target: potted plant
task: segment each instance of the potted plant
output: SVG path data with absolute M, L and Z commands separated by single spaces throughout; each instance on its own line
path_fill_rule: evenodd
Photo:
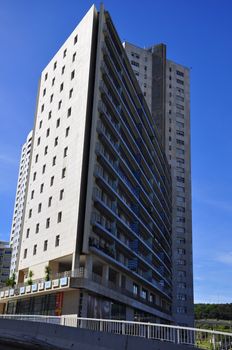
M 16 276 L 14 272 L 11 277 L 9 277 L 6 281 L 6 286 L 8 286 L 14 288 L 14 287 L 16 283 L 15 278 L 16 280 Z
M 29 270 L 28 275 L 27 283 L 28 285 L 32 285 L 33 283 L 33 282 L 32 278 L 34 274 L 32 270 Z
M 49 265 L 46 265 L 45 268 L 45 281 L 49 281 L 51 276 L 51 269 Z

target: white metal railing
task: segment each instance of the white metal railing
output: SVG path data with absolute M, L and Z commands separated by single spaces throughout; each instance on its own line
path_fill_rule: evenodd
M 0 319 L 9 319 L 49 323 L 72 327 L 83 328 L 95 331 L 100 331 L 117 334 L 143 337 L 145 338 L 170 342 L 178 344 L 185 344 L 200 348 L 200 349 L 221 350 L 232 350 L 232 333 L 221 332 L 196 328 L 182 327 L 170 325 L 150 323 L 107 319 L 83 318 L 79 317 L 76 315 L 51 316 L 35 315 L 9 315 L 5 314 L 0 316 Z

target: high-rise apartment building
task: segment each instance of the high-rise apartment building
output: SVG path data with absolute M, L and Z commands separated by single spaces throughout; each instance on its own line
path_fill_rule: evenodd
M 190 90 L 189 69 L 166 58 L 166 46 L 162 44 L 154 46 L 149 49 L 140 48 L 127 42 L 123 44 L 126 51 L 135 75 L 146 99 L 149 108 L 152 114 L 153 120 L 157 126 L 166 155 L 171 168 L 172 180 L 172 258 L 173 284 L 173 314 L 175 322 L 184 325 L 193 325 L 193 284 L 192 261 L 192 221 L 191 198 L 191 168 L 190 145 Z
M 0 287 L 5 286 L 5 284 L 7 280 L 9 277 L 10 272 L 10 268 L 11 254 L 12 250 L 9 245 L 9 242 L 1 241 L 0 242 Z
M 32 131 L 30 131 L 25 142 L 22 147 L 20 162 L 19 169 L 18 179 L 16 193 L 14 209 L 12 223 L 10 238 L 10 245 L 12 249 L 11 263 L 10 270 L 10 276 L 17 271 L 19 256 L 19 251 L 21 238 L 21 234 L 23 213 L 25 201 L 25 195 L 27 183 L 29 166 L 30 156 L 31 152 L 32 136 Z
M 0 291 L 0 302 L 6 303 L 6 313 L 34 313 L 55 315 L 75 313 L 81 316 L 104 318 L 118 318 L 136 320 L 151 320 L 157 322 L 172 322 L 172 239 L 171 228 L 172 224 L 171 177 L 170 169 L 158 136 L 155 124 L 108 12 L 102 6 L 99 14 L 93 6 L 43 71 L 41 75 L 32 143 L 32 149 L 26 195 L 18 269 L 18 281 L 21 286 Z

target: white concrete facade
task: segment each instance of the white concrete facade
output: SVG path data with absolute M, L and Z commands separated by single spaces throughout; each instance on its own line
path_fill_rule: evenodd
M 17 184 L 15 202 L 12 223 L 10 238 L 10 245 L 12 249 L 11 265 L 10 270 L 11 277 L 13 273 L 16 273 L 18 265 L 19 257 L 19 253 L 21 237 L 22 222 L 25 199 L 25 195 L 28 177 L 29 166 L 31 151 L 32 140 L 32 136 L 33 132 L 31 130 L 25 142 L 22 147 Z
M 20 278 L 23 279 L 29 268 L 33 273 L 35 279 L 44 276 L 44 267 L 53 260 L 53 273 L 57 270 L 56 258 L 61 263 L 69 265 L 69 269 L 74 268 L 73 264 L 76 247 L 76 241 L 82 166 L 87 103 L 92 40 L 94 21 L 96 14 L 95 6 L 93 6 L 43 71 L 41 77 L 34 131 L 31 162 L 23 226 L 21 250 L 19 262 L 19 270 L 22 274 Z

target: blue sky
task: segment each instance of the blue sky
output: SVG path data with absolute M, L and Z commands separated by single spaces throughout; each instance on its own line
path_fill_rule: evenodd
M 168 0 L 164 1 L 152 0 L 135 1 L 129 0 L 105 0 L 104 5 L 110 12 L 122 40 L 130 41 L 140 46 L 148 46 L 154 43 L 165 42 L 168 46 L 168 58 L 192 68 L 191 75 L 192 163 L 193 222 L 195 302 L 232 302 L 232 167 L 231 163 L 232 147 L 231 132 L 232 128 L 231 101 L 232 23 L 231 19 L 232 3 L 228 0 Z M 1 120 L 0 155 L 0 239 L 8 239 L 9 235 L 17 180 L 20 148 L 33 124 L 38 81 L 40 73 L 92 4 L 90 0 L 19 0 L 1 0 L 0 7 L 0 116 Z

